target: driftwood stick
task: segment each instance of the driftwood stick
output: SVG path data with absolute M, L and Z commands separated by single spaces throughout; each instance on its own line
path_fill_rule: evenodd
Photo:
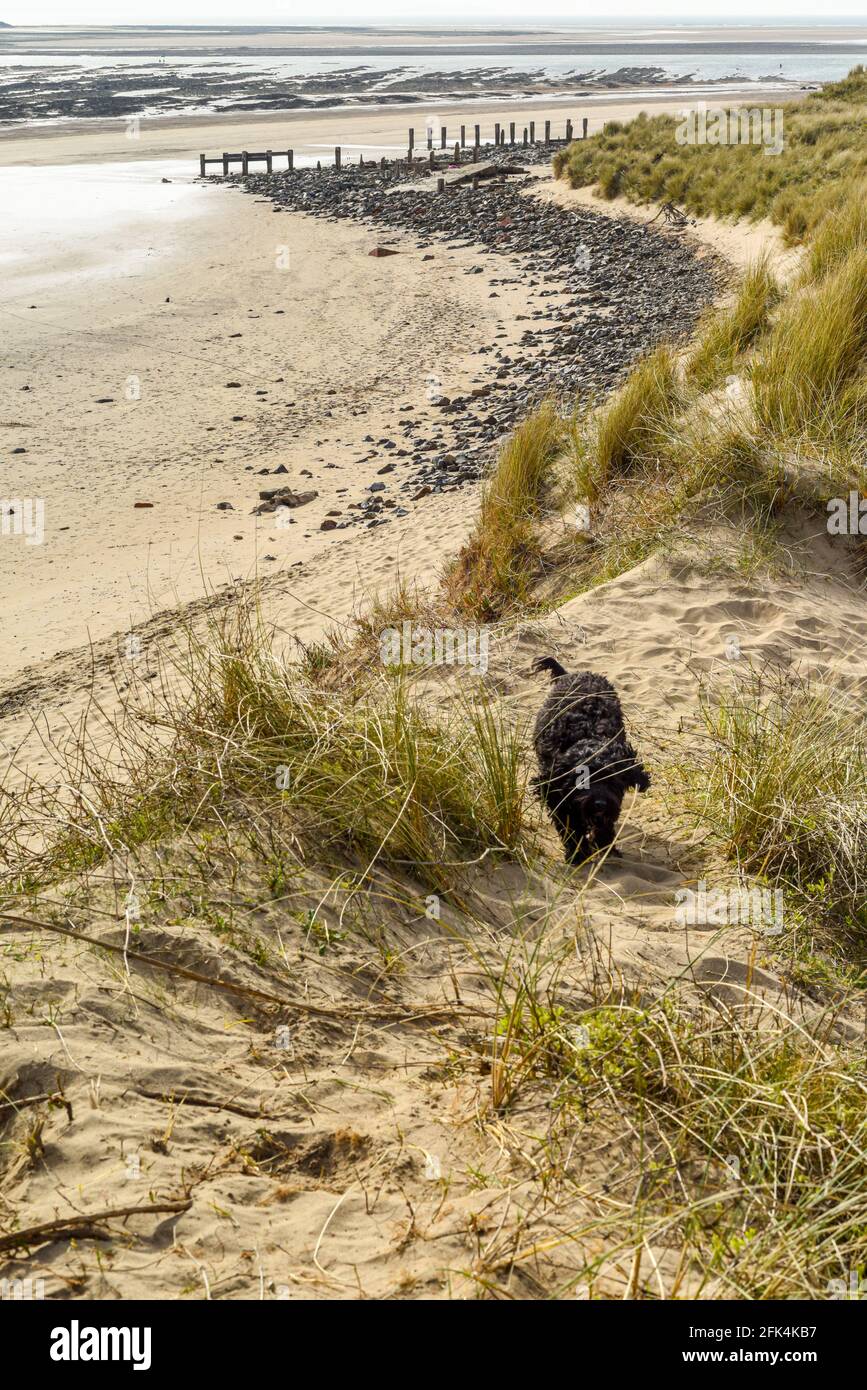
M 92 1233 L 97 1224 L 107 1220 L 151 1213 L 183 1213 L 192 1206 L 192 1198 L 181 1200 L 104 1210 L 99 1212 L 78 1214 L 72 1217 L 32 1226 L 11 1234 L 0 1236 L 0 1252 L 28 1245 L 40 1244 L 52 1240 L 57 1236 L 67 1236 L 72 1237 L 85 1231 Z
M 265 1112 L 255 1108 L 238 1104 L 234 1102 L 208 1098 L 196 1093 L 172 1092 L 158 1091 L 137 1087 L 135 1093 L 143 1097 L 169 1103 L 197 1106 L 225 1111 L 249 1118 L 278 1120 L 291 1118 L 286 1115 L 281 1115 Z
M 45 1093 L 0 1103 L 0 1112 L 11 1110 L 17 1111 L 26 1107 L 40 1103 L 54 1103 L 62 1106 L 66 1109 L 70 1122 L 73 1118 L 72 1107 L 60 1090 L 50 1093 Z
M 468 1012 L 465 1007 L 457 1009 L 453 1006 L 407 1009 L 396 1006 L 368 1006 L 364 1008 L 331 1008 L 313 1005 L 305 1001 L 273 995 L 257 988 L 215 978 L 176 964 L 88 936 L 84 933 L 50 923 L 13 914 L 0 913 L 0 921 L 8 921 L 32 928 L 48 930 L 95 947 L 122 955 L 125 959 L 137 961 L 147 966 L 183 977 L 214 988 L 264 1001 L 278 1006 L 329 1018 L 363 1017 L 400 1019 L 433 1017 Z

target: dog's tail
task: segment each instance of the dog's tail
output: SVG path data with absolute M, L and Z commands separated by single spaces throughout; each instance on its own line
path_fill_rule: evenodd
M 556 678 L 567 674 L 566 670 L 553 656 L 537 657 L 532 664 L 532 669 L 535 674 L 539 675 L 545 672 L 549 672 L 552 678 Z

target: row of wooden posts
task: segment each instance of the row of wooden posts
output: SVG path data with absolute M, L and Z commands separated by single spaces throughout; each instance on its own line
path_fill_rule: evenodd
M 207 157 L 204 153 L 200 154 L 200 175 L 205 178 L 208 165 L 221 165 L 223 177 L 229 174 L 230 164 L 240 162 L 242 174 L 246 174 L 252 162 L 265 162 L 267 172 L 272 172 L 274 158 L 287 158 L 287 170 L 294 170 L 294 150 L 269 150 L 261 152 L 242 151 L 235 153 L 223 152 L 221 156 Z M 514 121 L 508 123 L 509 140 L 506 140 L 506 123 L 495 123 L 493 144 L 497 147 L 527 147 L 536 145 L 536 122 L 532 121 L 524 128 L 521 142 L 516 139 L 517 126 Z M 478 162 L 482 148 L 480 124 L 475 124 L 473 146 L 467 147 L 467 127 L 463 123 L 460 127 L 460 137 L 449 156 L 458 165 L 469 147 L 473 162 Z M 551 136 L 551 120 L 544 121 L 544 144 L 570 143 L 573 138 L 573 122 L 567 118 L 564 139 Z M 424 157 L 415 154 L 415 129 L 409 128 L 407 163 L 412 164 L 419 158 L 423 161 Z M 433 132 L 429 129 L 427 133 L 428 164 L 432 169 L 437 163 Z M 440 127 L 440 151 L 448 148 L 447 127 Z M 333 165 L 339 170 L 342 166 L 342 147 L 336 146 Z M 588 117 L 582 118 L 582 137 L 587 139 Z M 384 168 L 388 161 L 384 158 L 380 162 Z M 362 154 L 358 163 L 365 164 Z

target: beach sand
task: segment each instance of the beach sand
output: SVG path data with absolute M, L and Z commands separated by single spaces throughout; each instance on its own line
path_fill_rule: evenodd
M 370 258 L 376 235 L 356 226 L 273 213 L 271 205 L 220 187 L 166 185 L 150 166 L 104 166 L 89 173 L 86 190 L 92 199 L 144 194 L 151 205 L 147 219 L 128 210 L 98 242 L 88 238 L 86 218 L 74 239 L 65 231 L 62 207 L 52 224 L 50 246 L 40 243 L 40 274 L 26 256 L 8 264 L 1 310 L 13 347 L 4 368 L 1 425 L 5 498 L 44 498 L 45 534 L 42 545 L 10 534 L 0 546 L 0 614 L 17 639 L 6 674 L 224 586 L 299 566 L 323 551 L 341 556 L 313 591 L 313 601 L 331 613 L 333 595 L 403 573 L 432 575 L 442 552 L 458 545 L 472 518 L 472 504 L 425 499 L 405 520 L 369 533 L 361 526 L 327 535 L 319 530 L 326 513 L 361 497 L 389 455 L 363 439 L 394 438 L 398 406 L 412 404 L 419 420 L 433 415 L 428 384 L 435 379 L 446 394 L 471 386 L 481 368 L 478 348 L 513 341 L 515 315 L 530 304 L 522 286 L 504 286 L 493 300 L 487 274 L 463 275 L 478 253 L 440 248 L 426 262 L 410 237 L 397 238 L 400 255 Z M 261 489 L 285 484 L 319 491 L 318 499 L 293 513 L 294 524 L 277 530 L 273 517 L 251 515 Z M 64 180 L 49 169 L 28 175 L 39 197 L 64 197 Z M 400 471 L 387 481 L 389 494 L 404 501 L 396 486 Z M 281 466 L 288 472 L 275 478 L 259 474 Z

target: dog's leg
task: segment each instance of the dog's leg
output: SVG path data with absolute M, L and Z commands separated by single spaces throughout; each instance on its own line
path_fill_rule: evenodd
M 607 850 L 609 857 L 618 858 L 623 857 L 620 851 L 613 843 L 616 831 L 616 820 L 612 820 L 601 825 L 594 836 L 594 842 L 597 850 L 602 854 Z
M 562 813 L 565 829 L 562 835 L 566 852 L 567 861 L 574 864 L 583 863 L 589 856 L 592 851 L 586 830 L 585 818 L 572 807 L 566 806 Z
M 570 863 L 577 864 L 583 863 L 589 858 L 592 851 L 591 847 L 585 837 L 581 836 L 579 837 L 574 837 L 570 851 L 567 856 Z
M 568 812 L 565 808 L 550 806 L 549 809 L 552 820 L 563 844 L 567 861 L 572 862 L 578 862 L 587 856 L 584 850 L 584 835 L 577 831 Z

